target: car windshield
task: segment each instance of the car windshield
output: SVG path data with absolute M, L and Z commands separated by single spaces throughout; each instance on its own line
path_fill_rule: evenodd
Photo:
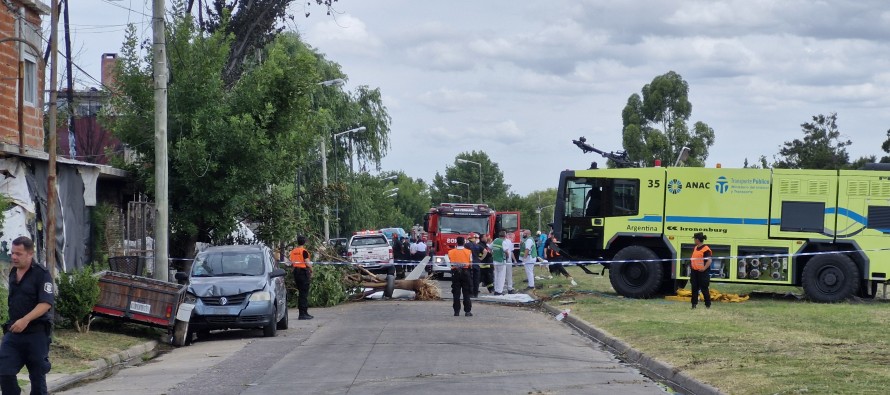
M 471 232 L 482 234 L 489 234 L 489 217 L 460 217 L 442 216 L 439 221 L 439 227 L 442 233 L 448 233 L 467 234 Z
M 253 276 L 262 275 L 265 271 L 264 263 L 261 252 L 235 251 L 230 252 L 203 252 L 197 256 L 192 266 L 191 275 L 195 277 L 249 276 Z
M 352 239 L 351 247 L 368 246 L 384 246 L 388 245 L 387 239 L 383 236 L 376 236 L 374 237 L 357 237 Z

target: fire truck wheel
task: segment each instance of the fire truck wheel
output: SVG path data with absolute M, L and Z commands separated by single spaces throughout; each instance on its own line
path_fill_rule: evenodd
M 657 294 L 662 285 L 664 274 L 664 265 L 658 261 L 658 257 L 651 249 L 641 246 L 629 246 L 619 251 L 612 260 L 620 262 L 611 262 L 609 269 L 609 276 L 611 284 L 617 293 L 623 296 L 633 298 L 648 298 Z
M 813 301 L 825 303 L 832 303 L 842 301 L 856 294 L 860 284 L 858 267 L 848 256 L 837 254 L 831 255 L 818 255 L 812 258 L 803 269 L 802 278 L 803 287 L 807 296 Z

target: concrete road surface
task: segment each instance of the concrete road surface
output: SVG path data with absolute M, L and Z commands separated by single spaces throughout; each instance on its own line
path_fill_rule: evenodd
M 210 340 L 175 350 L 139 367 L 124 369 L 113 377 L 65 392 L 69 394 L 121 393 L 136 394 L 465 394 L 665 394 L 662 388 L 548 315 L 533 309 L 480 303 L 474 305 L 474 317 L 454 317 L 450 302 L 376 301 L 349 304 L 327 309 L 311 309 L 315 319 L 308 321 L 291 320 L 291 329 L 279 332 L 276 338 L 261 338 L 259 331 L 235 331 L 214 333 Z

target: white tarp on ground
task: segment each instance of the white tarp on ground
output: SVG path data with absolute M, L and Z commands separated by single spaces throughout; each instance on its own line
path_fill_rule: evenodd
M 492 295 L 484 295 L 480 294 L 479 298 L 476 300 L 488 302 L 507 303 L 531 303 L 536 301 L 536 299 L 529 295 L 524 293 L 519 293 L 515 294 L 507 294 L 498 296 Z

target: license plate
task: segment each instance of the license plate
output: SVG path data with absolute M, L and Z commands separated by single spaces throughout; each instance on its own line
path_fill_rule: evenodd
M 148 314 L 150 313 L 151 305 L 137 302 L 133 301 L 131 301 L 130 306 L 130 310 L 133 311 Z

